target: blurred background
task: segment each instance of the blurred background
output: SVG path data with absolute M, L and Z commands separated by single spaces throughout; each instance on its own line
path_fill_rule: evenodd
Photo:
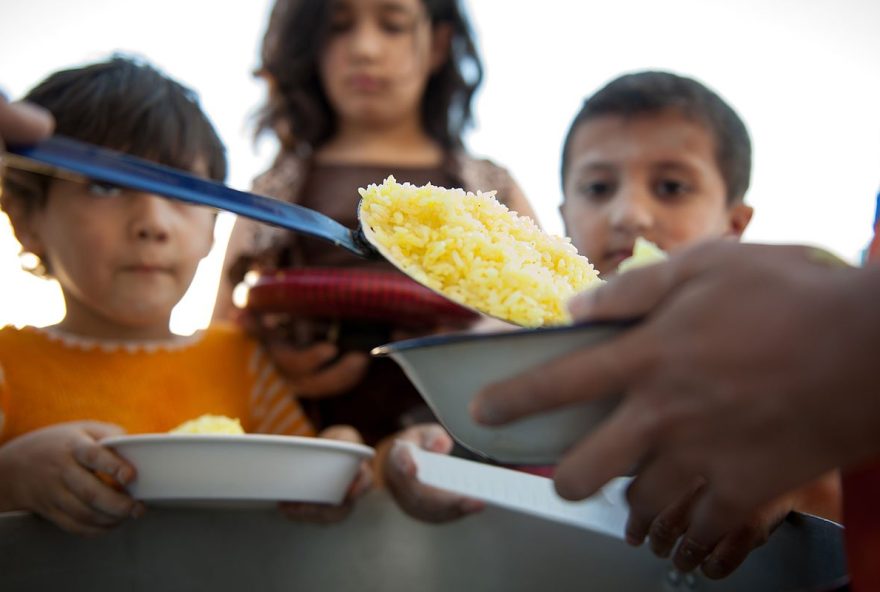
M 875 0 L 632 0 L 601 2 L 559 0 L 469 0 L 466 4 L 479 41 L 487 75 L 476 103 L 477 125 L 468 138 L 469 147 L 509 168 L 537 209 L 541 224 L 551 233 L 563 232 L 558 214 L 560 148 L 565 131 L 584 97 L 624 71 L 665 69 L 698 78 L 723 96 L 742 116 L 751 132 L 754 150 L 752 185 L 747 199 L 757 210 L 745 239 L 755 242 L 798 242 L 826 247 L 855 265 L 870 238 L 880 175 L 880 4 Z M 264 97 L 264 86 L 252 77 L 272 0 L 221 3 L 205 0 L 153 0 L 148 3 L 129 0 L 0 0 L 0 88 L 14 100 L 54 70 L 104 58 L 117 51 L 142 56 L 196 91 L 229 150 L 231 186 L 246 190 L 255 175 L 267 168 L 276 150 L 272 139 L 253 141 L 252 117 Z M 63 306 L 57 286 L 21 271 L 17 246 L 4 216 L 0 216 L 0 324 L 51 324 L 62 318 Z M 204 326 L 210 318 L 215 288 L 232 217 L 223 215 L 218 224 L 215 249 L 201 266 L 193 287 L 175 311 L 172 329 L 184 335 Z

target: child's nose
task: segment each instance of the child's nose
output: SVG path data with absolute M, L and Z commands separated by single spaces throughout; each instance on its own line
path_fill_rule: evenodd
M 611 203 L 611 222 L 615 228 L 636 233 L 642 232 L 653 225 L 654 218 L 651 206 L 651 196 L 649 190 L 637 186 L 625 185 L 619 191 Z
M 132 237 L 138 240 L 146 240 L 162 242 L 168 240 L 170 232 L 172 206 L 167 199 L 148 194 L 138 194 L 133 197 L 130 230 Z
M 379 53 L 381 46 L 381 41 L 380 32 L 374 23 L 364 22 L 355 27 L 351 37 L 350 48 L 353 54 L 357 57 L 375 57 Z

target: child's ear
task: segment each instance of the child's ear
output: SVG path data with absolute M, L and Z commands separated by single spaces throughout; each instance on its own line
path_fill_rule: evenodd
M 14 234 L 25 252 L 34 254 L 42 259 L 44 254 L 44 247 L 41 236 L 40 227 L 40 210 L 28 209 L 21 198 L 10 196 L 5 196 L 2 200 L 2 207 L 9 219 Z
M 437 71 L 446 63 L 449 58 L 451 49 L 451 43 L 453 31 L 452 26 L 448 23 L 440 23 L 432 27 L 432 34 L 430 64 L 430 70 L 432 73 Z
M 755 209 L 739 200 L 728 208 L 728 224 L 727 235 L 732 237 L 741 238 L 752 218 Z

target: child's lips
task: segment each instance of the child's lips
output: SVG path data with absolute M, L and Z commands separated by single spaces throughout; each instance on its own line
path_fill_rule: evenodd
M 171 267 L 156 264 L 146 263 L 138 263 L 136 264 L 128 265 L 123 267 L 123 271 L 141 274 L 148 274 L 171 273 Z
M 354 90 L 364 92 L 376 92 L 380 90 L 382 85 L 381 81 L 379 78 L 372 76 L 358 74 L 360 75 L 354 75 L 349 78 L 349 86 Z

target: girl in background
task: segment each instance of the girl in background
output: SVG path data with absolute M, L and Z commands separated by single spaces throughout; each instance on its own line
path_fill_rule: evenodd
M 467 154 L 461 136 L 472 120 L 471 103 L 482 78 L 482 67 L 467 20 L 457 0 L 277 0 L 263 43 L 260 75 L 268 82 L 269 98 L 260 115 L 258 130 L 274 132 L 282 146 L 271 168 L 254 181 L 254 191 L 319 211 L 350 227 L 357 227 L 358 188 L 394 175 L 398 181 L 479 190 L 497 190 L 499 199 L 519 214 L 535 217 L 521 190 L 504 168 Z M 389 319 L 379 331 L 369 335 L 338 335 L 334 344 L 317 322 L 299 318 L 280 332 L 272 332 L 265 318 L 258 322 L 263 338 L 279 366 L 285 369 L 301 398 L 311 397 L 311 416 L 321 426 L 342 421 L 358 427 L 369 445 L 401 429 L 432 418 L 417 393 L 391 360 L 368 360 L 368 349 L 400 335 L 400 323 Z M 223 319 L 236 316 L 231 296 L 234 285 L 242 280 L 246 272 L 303 267 L 360 268 L 389 271 L 393 268 L 384 261 L 364 261 L 332 245 L 239 219 L 236 223 L 228 248 L 215 316 Z M 341 341 L 361 343 L 340 356 Z

